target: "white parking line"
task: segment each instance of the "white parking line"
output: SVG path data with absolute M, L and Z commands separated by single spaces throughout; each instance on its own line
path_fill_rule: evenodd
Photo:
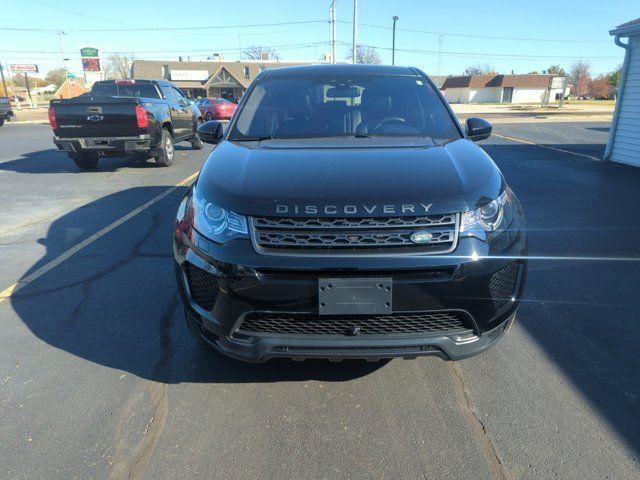
M 64 252 L 46 264 L 36 270 L 19 281 L 0 291 L 0 303 L 9 298 L 18 291 L 45 274 L 86 247 L 129 220 L 142 212 L 169 195 L 177 189 L 190 183 L 197 177 L 198 171 L 158 195 L 144 204 L 131 211 L 125 215 Z
M 495 136 L 513 141 L 522 143 L 536 146 L 538 147 L 556 151 L 573 155 L 587 158 L 594 161 L 602 161 L 602 159 L 597 157 L 572 151 L 540 144 L 532 142 L 526 140 L 504 135 L 494 133 Z

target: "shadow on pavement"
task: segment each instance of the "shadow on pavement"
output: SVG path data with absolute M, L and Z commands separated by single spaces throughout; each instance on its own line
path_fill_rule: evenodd
M 0 162 L 0 171 L 10 171 L 18 173 L 35 174 L 68 173 L 75 172 L 85 174 L 101 172 L 114 172 L 124 168 L 135 168 L 139 169 L 152 168 L 164 168 L 157 165 L 153 158 L 146 159 L 141 156 L 133 155 L 121 157 L 101 158 L 96 169 L 91 171 L 84 171 L 77 167 L 65 152 L 53 148 L 27 153 L 17 158 Z M 176 154 L 185 151 L 193 150 L 188 144 L 183 145 L 179 144 L 175 146 Z
M 640 180 L 640 169 L 607 161 L 597 161 L 527 145 L 504 144 L 496 140 L 490 140 L 482 145 L 501 168 L 505 177 L 522 202 L 528 225 L 530 263 L 524 301 L 519 314 L 520 324 L 569 379 L 636 452 L 640 452 L 640 358 L 637 353 L 640 340 L 640 215 L 638 195 Z M 590 154 L 602 150 L 604 144 L 586 145 L 565 144 L 557 148 Z
M 125 223 L 22 289 L 11 298 L 13 309 L 37 337 L 52 346 L 94 363 L 158 382 L 174 383 L 187 382 L 272 382 L 316 379 L 326 381 L 344 381 L 367 375 L 385 364 L 350 361 L 339 364 L 323 361 L 295 362 L 287 360 L 270 361 L 264 364 L 248 364 L 225 357 L 199 344 L 188 332 L 183 316 L 172 265 L 173 257 L 171 240 L 172 220 L 177 204 L 187 188 L 181 188 L 141 214 Z M 23 276 L 28 275 L 57 257 L 66 250 L 165 190 L 167 187 L 143 187 L 130 189 L 108 196 L 79 208 L 55 221 L 51 226 L 46 237 L 38 242 L 47 247 L 47 254 Z

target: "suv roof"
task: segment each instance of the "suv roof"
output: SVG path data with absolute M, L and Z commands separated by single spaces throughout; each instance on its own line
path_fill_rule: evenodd
M 261 73 L 260 77 L 270 77 L 287 76 L 293 74 L 299 75 L 328 74 L 343 74 L 376 75 L 392 75 L 415 76 L 420 75 L 419 71 L 411 67 L 369 64 L 318 64 L 314 65 L 306 65 L 300 66 L 282 67 L 266 69 Z

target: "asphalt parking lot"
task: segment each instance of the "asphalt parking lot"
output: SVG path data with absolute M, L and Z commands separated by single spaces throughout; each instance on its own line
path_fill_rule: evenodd
M 80 172 L 64 153 L 53 151 L 49 126 L 9 124 L 0 129 L 0 269 L 0 420 L 0 478 L 412 478 L 451 479 L 536 478 L 632 479 L 640 476 L 640 210 L 640 169 L 601 161 L 608 132 L 607 122 L 499 124 L 483 146 L 494 159 L 525 207 L 530 235 L 530 272 L 518 321 L 501 342 L 480 356 L 454 363 L 432 358 L 381 363 L 272 361 L 262 365 L 241 364 L 199 347 L 186 330 L 173 274 L 171 240 L 172 217 L 183 193 L 211 149 L 192 151 L 187 143 L 180 144 L 175 165 L 169 169 L 125 159 L 105 159 L 96 172 Z M 12 284 L 25 285 L 11 294 Z

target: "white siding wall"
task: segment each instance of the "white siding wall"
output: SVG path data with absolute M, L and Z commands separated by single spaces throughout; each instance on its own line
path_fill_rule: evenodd
M 529 89 L 521 88 L 514 88 L 513 92 L 512 103 L 540 103 L 544 96 L 546 89 L 542 88 Z
M 446 100 L 450 103 L 469 103 L 469 88 L 447 88 L 444 93 Z
M 469 103 L 493 103 L 500 102 L 501 98 L 501 87 L 488 87 L 486 88 L 474 89 L 470 90 L 469 95 Z
M 617 125 L 615 130 L 610 159 L 618 162 L 640 166 L 640 35 L 630 38 L 631 49 L 628 68 L 621 98 L 619 97 L 620 107 Z

